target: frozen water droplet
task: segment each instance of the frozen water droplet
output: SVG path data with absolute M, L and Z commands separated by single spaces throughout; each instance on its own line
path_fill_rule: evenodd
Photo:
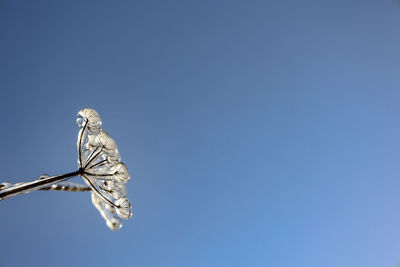
M 106 220 L 107 227 L 108 226 L 111 230 L 116 231 L 120 229 L 121 229 L 122 225 L 122 224 L 119 218 L 114 217 L 110 218 L 112 219 Z
M 0 186 L 0 190 L 2 190 L 10 187 L 12 184 L 7 182 L 3 182 L 5 183 L 1 183 Z
M 114 165 L 118 163 L 121 159 L 119 151 L 116 149 L 113 151 L 108 151 L 107 156 L 107 161 L 111 164 L 109 165 Z
M 40 179 L 44 179 L 50 177 L 48 174 L 43 174 L 38 178 Z
M 83 119 L 83 120 L 87 120 L 88 124 L 87 123 L 88 130 L 90 134 L 98 134 L 101 130 L 102 121 L 100 115 L 94 110 L 89 108 L 85 108 L 78 112 L 78 120 L 80 115 Z M 79 121 L 78 124 L 79 126 L 81 121 Z
M 92 202 L 95 207 L 99 209 L 100 201 L 100 200 L 96 195 L 94 192 L 92 192 L 91 197 Z
M 126 189 L 124 185 L 123 184 L 119 184 L 112 192 L 112 194 L 113 198 L 117 200 L 121 198 L 122 196 L 126 195 Z
M 87 146 L 88 149 L 92 150 L 99 145 L 97 141 L 97 135 L 88 135 L 88 139 Z
M 120 217 L 127 220 L 132 217 L 132 212 L 131 205 L 129 201 L 126 197 L 126 196 L 121 197 L 123 198 L 118 199 L 115 203 L 117 206 L 117 210 L 116 210 L 119 217 Z
M 80 115 L 78 113 L 78 117 L 76 123 L 77 121 L 78 126 L 82 128 L 83 127 L 85 123 L 85 119 Z
M 78 112 L 78 116 L 80 115 L 82 117 L 87 119 L 89 123 L 90 122 L 102 122 L 100 115 L 94 110 L 89 108 L 84 108 Z
M 112 172 L 115 173 L 114 177 L 116 178 L 119 183 L 125 183 L 129 181 L 130 180 L 130 176 L 128 171 L 125 165 L 121 162 L 120 162 L 111 169 Z
M 107 152 L 108 154 L 108 151 L 113 151 L 117 150 L 117 146 L 114 140 L 110 137 L 106 131 L 103 131 L 97 135 L 98 141 L 99 144 L 103 146 L 103 147 Z
M 106 210 L 110 212 L 111 213 L 115 213 L 115 207 L 111 205 L 108 203 L 107 202 L 104 206 Z

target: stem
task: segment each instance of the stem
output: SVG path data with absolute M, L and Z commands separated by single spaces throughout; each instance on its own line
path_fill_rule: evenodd
M 89 160 L 88 160 L 83 168 L 84 169 L 85 169 L 89 166 L 91 162 L 97 158 L 101 153 L 103 149 L 102 147 L 100 150 L 95 156 L 91 155 L 92 156 L 94 156 Z M 95 150 L 97 150 L 98 147 L 97 146 Z M 89 169 L 91 168 L 90 166 Z
M 82 139 L 83 135 L 88 123 L 88 121 L 86 121 L 84 126 L 81 130 L 79 138 L 79 148 L 78 146 L 79 160 L 80 168 L 82 168 L 82 157 L 81 153 L 82 149 L 81 144 L 82 146 Z
M 38 190 L 52 191 L 56 191 L 73 192 L 87 192 L 92 190 L 91 188 L 82 184 L 78 183 L 73 183 L 66 181 L 62 182 L 57 182 L 57 183 L 50 186 L 42 187 Z
M 85 168 L 86 171 L 86 169 L 89 170 L 97 166 L 101 166 L 104 165 L 105 162 L 107 162 L 107 160 L 103 160 L 93 165 L 88 168 Z
M 49 186 L 58 182 L 64 181 L 70 179 L 70 178 L 81 174 L 83 170 L 80 170 L 73 172 L 56 176 L 53 176 L 29 182 L 22 183 L 17 185 L 12 185 L 12 186 L 0 191 L 0 201 L 13 196 L 17 196 L 18 195 L 27 193 L 41 189 L 42 187 Z
M 110 200 L 101 193 L 85 175 L 84 173 L 82 176 L 87 184 L 91 187 L 92 191 L 94 192 L 101 198 L 107 202 L 112 206 L 119 208 L 120 207 L 116 205 Z

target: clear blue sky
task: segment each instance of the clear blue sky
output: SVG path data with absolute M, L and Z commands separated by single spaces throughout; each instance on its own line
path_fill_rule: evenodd
M 0 5 L 0 59 L 1 181 L 17 182 L 35 179 L 43 173 L 58 174 L 76 170 L 76 113 L 83 107 L 92 107 L 102 115 L 104 127 L 116 141 L 133 178 L 128 186 L 128 195 L 135 207 L 134 217 L 118 232 L 110 232 L 86 193 L 38 192 L 0 202 L 0 266 L 61 266 L 216 267 L 254 266 L 271 267 L 365 267 L 399 266 L 400 258 L 400 4 L 393 0 L 277 1 L 49 1 L 1 0 Z

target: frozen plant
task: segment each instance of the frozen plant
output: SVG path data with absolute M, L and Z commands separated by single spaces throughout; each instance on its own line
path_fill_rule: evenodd
M 77 141 L 78 159 L 78 171 L 56 176 L 42 175 L 39 179 L 29 182 L 24 182 L 15 184 L 5 183 L 0 184 L 0 201 L 9 197 L 27 193 L 38 190 L 56 190 L 77 192 L 78 191 L 91 191 L 91 197 L 93 205 L 97 208 L 101 215 L 105 220 L 108 227 L 112 230 L 119 230 L 122 225 L 120 218 L 128 220 L 132 215 L 132 208 L 130 203 L 126 196 L 125 184 L 129 181 L 130 177 L 125 164 L 121 162 L 120 155 L 115 141 L 102 128 L 102 120 L 98 113 L 93 109 L 85 108 L 78 112 L 77 124 L 80 128 Z M 81 176 L 87 186 L 66 181 L 75 176 Z

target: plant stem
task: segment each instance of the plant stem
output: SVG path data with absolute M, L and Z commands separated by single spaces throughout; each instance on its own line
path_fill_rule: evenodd
M 34 181 L 21 183 L 19 184 L 13 185 L 3 190 L 0 190 L 0 201 L 10 197 L 28 193 L 34 191 L 41 189 L 43 187 L 49 186 L 58 182 L 64 181 L 69 179 L 72 177 L 82 174 L 82 170 L 77 171 L 56 176 L 51 176 L 46 178 L 40 179 Z

